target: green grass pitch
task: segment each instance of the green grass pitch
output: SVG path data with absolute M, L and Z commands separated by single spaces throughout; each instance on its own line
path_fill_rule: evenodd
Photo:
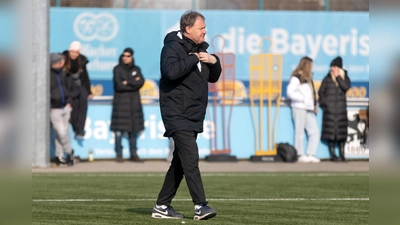
M 216 224 L 233 225 L 244 224 L 248 225 L 259 224 L 330 224 L 334 225 L 343 224 L 369 224 L 369 173 L 203 173 L 202 177 L 209 205 L 217 209 L 219 215 L 207 221 L 193 221 L 193 204 L 184 179 L 172 203 L 175 210 L 186 215 L 183 220 L 152 219 L 151 214 L 155 201 L 164 179 L 164 173 L 45 173 L 32 173 L 32 224 L 87 224 L 142 224 L 146 225 L 163 224 Z

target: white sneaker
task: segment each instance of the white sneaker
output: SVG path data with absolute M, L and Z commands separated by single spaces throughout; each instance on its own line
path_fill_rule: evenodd
M 319 163 L 321 160 L 311 155 L 308 156 L 309 162 L 314 163 Z
M 309 157 L 305 155 L 302 155 L 298 158 L 298 162 L 301 163 L 310 163 L 310 161 Z

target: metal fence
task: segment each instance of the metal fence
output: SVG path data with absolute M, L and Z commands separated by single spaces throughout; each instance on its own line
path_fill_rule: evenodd
M 219 1 L 213 0 L 51 0 L 51 6 L 56 7 L 85 7 L 108 8 L 123 8 L 146 9 L 185 9 L 208 10 L 272 10 L 315 11 L 369 11 L 369 0 L 217 0 Z

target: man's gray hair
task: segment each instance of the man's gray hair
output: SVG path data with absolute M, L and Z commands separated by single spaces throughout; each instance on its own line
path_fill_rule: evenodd
M 187 10 L 181 17 L 180 22 L 180 29 L 182 33 L 184 33 L 186 32 L 186 28 L 187 26 L 192 27 L 194 24 L 197 18 L 200 17 L 204 20 L 205 20 L 205 17 L 200 13 L 196 11 L 191 10 Z

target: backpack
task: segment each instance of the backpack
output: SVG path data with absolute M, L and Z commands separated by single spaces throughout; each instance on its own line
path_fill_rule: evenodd
M 296 162 L 298 157 L 296 149 L 291 145 L 288 143 L 280 143 L 278 144 L 277 145 L 277 151 L 278 155 L 280 155 L 283 160 L 283 161 L 288 162 Z

